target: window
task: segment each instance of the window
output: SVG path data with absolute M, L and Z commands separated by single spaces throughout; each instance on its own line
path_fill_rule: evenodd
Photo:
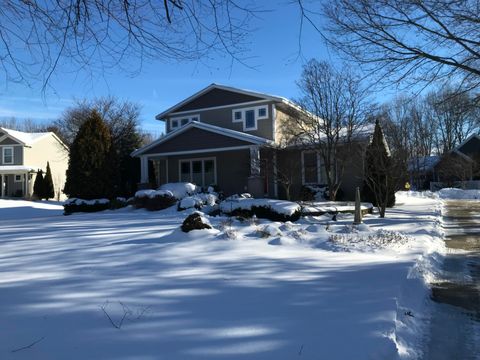
M 22 182 L 23 178 L 23 175 L 15 175 L 14 181 L 17 182 Z
M 263 105 L 249 108 L 241 109 L 237 109 L 233 110 L 233 122 L 243 122 L 243 131 L 253 130 L 257 130 L 257 120 L 268 119 L 268 105 Z
M 303 184 L 319 184 L 318 171 L 318 153 L 311 151 L 307 152 L 302 152 L 303 176 Z
M 13 164 L 14 162 L 14 156 L 13 147 L 3 147 L 3 164 Z
M 248 110 L 246 111 L 245 112 L 245 129 L 252 129 L 256 128 L 255 110 Z
M 181 166 L 180 181 L 183 182 L 191 182 L 190 162 L 191 161 L 181 161 Z
M 200 117 L 199 115 L 187 115 L 187 116 L 175 118 L 171 118 L 170 121 L 170 129 L 173 130 L 186 125 L 190 122 L 195 121 L 199 121 Z
M 207 159 L 202 159 L 180 160 L 180 182 L 191 182 L 197 185 L 205 187 L 216 184 L 216 167 L 214 158 L 205 158 Z

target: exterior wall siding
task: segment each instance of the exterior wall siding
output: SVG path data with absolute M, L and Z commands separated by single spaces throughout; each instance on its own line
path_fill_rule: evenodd
M 171 118 L 180 118 L 198 114 L 200 117 L 200 121 L 209 124 L 246 133 L 273 140 L 274 136 L 273 113 L 273 102 L 265 101 L 265 102 L 253 104 L 238 104 L 223 108 L 199 111 L 193 110 L 190 112 L 180 115 L 173 114 L 166 119 L 166 132 L 171 132 L 170 121 Z M 263 105 L 268 105 L 268 118 L 257 120 L 257 130 L 244 131 L 243 122 L 233 122 L 233 110 L 236 109 L 240 110 Z
M 213 89 L 208 92 L 189 102 L 176 110 L 176 112 L 186 111 L 203 108 L 220 106 L 262 100 L 262 98 L 257 97 L 250 95 L 240 93 L 226 90 L 222 89 Z
M 178 156 L 168 156 L 168 182 L 179 182 L 179 166 L 180 160 L 191 160 L 207 158 L 215 158 L 216 163 L 217 183 L 220 189 L 226 196 L 237 193 L 246 192 L 247 180 L 250 173 L 250 153 L 248 149 L 246 150 L 228 151 L 186 155 Z
M 153 154 L 166 153 L 180 151 L 186 151 L 201 150 L 213 148 L 233 147 L 240 146 L 251 145 L 250 143 L 240 140 L 196 128 L 192 128 L 166 142 L 158 145 L 148 150 L 145 154 Z
M 12 139 L 7 137 L 8 138 L 5 138 L 2 142 L 1 140 L 0 145 L 23 145 L 21 144 L 16 141 Z M 0 136 L 1 138 L 1 134 Z
M 9 145 L 7 146 L 0 146 L 0 166 L 3 165 L 7 166 L 10 165 L 24 165 L 24 147 L 20 145 L 14 145 L 16 146 Z M 3 161 L 3 147 L 13 147 L 14 159 L 12 160 L 14 160 L 13 164 L 4 164 Z
M 52 135 L 39 140 L 32 145 L 32 148 L 25 148 L 25 165 L 35 168 L 42 169 L 45 173 L 46 169 L 47 161 L 49 162 L 52 173 L 52 177 L 54 185 L 55 197 L 65 198 L 65 196 L 62 192 L 66 178 L 66 172 L 68 165 L 68 160 L 69 156 L 68 152 L 63 145 L 58 142 Z

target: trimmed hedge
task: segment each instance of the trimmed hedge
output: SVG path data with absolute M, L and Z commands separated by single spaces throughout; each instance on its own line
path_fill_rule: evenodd
M 165 209 L 174 205 L 177 203 L 177 199 L 175 197 L 168 195 L 156 195 L 152 197 L 148 197 L 146 202 L 145 204 L 145 208 L 150 211 L 156 211 L 160 210 Z
M 273 221 L 285 222 L 290 221 L 294 222 L 298 220 L 301 216 L 301 211 L 297 211 L 290 215 L 282 214 L 277 212 L 268 206 L 252 206 L 250 210 L 244 209 L 235 209 L 227 214 L 229 215 L 247 218 L 251 218 L 254 214 L 258 218 L 262 218 L 267 219 Z
M 102 199 L 86 200 L 73 198 L 68 200 L 64 204 L 64 215 L 68 215 L 79 212 L 87 212 L 85 213 L 97 212 L 107 210 L 113 210 L 122 208 L 127 206 L 128 204 L 126 200 L 122 198 L 118 198 L 111 200 L 106 199 Z

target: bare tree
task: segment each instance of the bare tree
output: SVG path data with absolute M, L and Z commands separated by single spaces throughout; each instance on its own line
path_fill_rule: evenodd
M 304 111 L 300 116 L 291 116 L 283 125 L 283 132 L 290 143 L 313 149 L 319 153 L 323 163 L 330 199 L 334 200 L 340 187 L 347 160 L 352 155 L 357 135 L 364 125 L 367 103 L 367 94 L 356 77 L 345 68 L 337 70 L 327 63 L 311 59 L 304 67 L 298 86 L 302 96 L 297 101 Z
M 480 124 L 478 119 L 479 111 L 475 99 L 469 94 L 465 92 L 458 92 L 452 87 L 445 88 L 430 92 L 425 99 L 427 116 L 436 124 L 435 141 L 436 152 L 439 154 L 445 154 L 454 148 L 462 142 L 477 129 Z
M 350 58 L 362 64 L 367 71 L 378 79 L 387 79 L 398 83 L 407 80 L 407 84 L 428 84 L 433 81 L 457 79 L 467 89 L 479 88 L 480 80 L 480 20 L 479 3 L 475 0 L 441 1 L 433 0 L 408 0 L 404 1 L 390 0 L 331 0 L 320 2 L 305 0 L 297 0 L 304 18 L 319 30 L 327 42 Z M 319 24 L 321 17 L 326 25 L 322 29 Z
M 6 81 L 31 83 L 36 80 L 41 81 L 45 89 L 53 75 L 61 69 L 71 71 L 75 69 L 102 73 L 112 68 L 133 74 L 140 70 L 144 61 L 152 59 L 165 61 L 172 60 L 204 60 L 213 53 L 226 54 L 232 58 L 240 61 L 244 60 L 243 47 L 249 31 L 249 22 L 256 10 L 254 1 L 240 5 L 234 0 L 211 0 L 207 1 L 185 0 L 166 0 L 162 1 L 144 0 L 130 1 L 88 0 L 26 1 L 7 0 L 2 2 L 0 17 L 0 65 Z

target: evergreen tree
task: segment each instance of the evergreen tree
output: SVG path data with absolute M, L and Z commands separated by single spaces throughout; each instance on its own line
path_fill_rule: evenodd
M 89 199 L 103 198 L 109 195 L 111 191 L 110 164 L 110 160 L 111 135 L 108 128 L 97 111 L 93 110 L 85 121 L 81 126 L 70 148 L 70 156 L 66 182 L 64 192 L 70 197 Z
M 40 200 L 43 198 L 44 198 L 44 183 L 43 172 L 40 168 L 37 172 L 35 180 L 33 189 L 35 197 Z
M 46 173 L 43 182 L 43 196 L 41 196 L 47 200 L 54 198 L 55 193 L 54 192 L 54 188 L 52 176 L 50 166 L 48 161 L 47 160 L 47 164 Z
M 396 182 L 393 173 L 393 162 L 380 124 L 377 118 L 371 143 L 366 147 L 365 164 L 365 177 L 362 196 L 362 199 L 371 203 L 379 208 L 380 217 L 385 217 L 386 208 L 394 206 L 395 202 L 395 196 Z

